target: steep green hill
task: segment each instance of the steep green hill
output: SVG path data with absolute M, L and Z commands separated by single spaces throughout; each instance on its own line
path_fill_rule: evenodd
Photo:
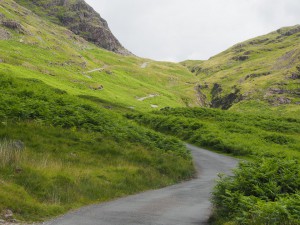
M 110 32 L 105 21 L 82 0 L 5 0 L 0 3 L 0 220 L 8 210 L 12 210 L 15 216 L 9 220 L 41 221 L 89 203 L 99 202 L 153 188 L 163 187 L 193 177 L 194 170 L 191 156 L 179 138 L 206 147 L 248 157 L 255 162 L 257 157 L 285 160 L 291 158 L 299 159 L 299 122 L 299 118 L 300 52 L 300 26 L 284 28 L 272 33 L 237 45 L 207 61 L 186 61 L 181 64 L 158 62 L 129 55 L 115 54 L 126 51 Z M 259 197 L 250 203 L 239 197 L 238 202 L 248 204 L 247 208 L 236 212 L 226 221 L 233 221 L 245 217 L 245 221 L 257 214 L 261 215 L 259 210 L 252 214 L 246 214 L 250 205 L 254 208 L 262 201 Z M 192 109 L 186 108 L 200 105 L 244 112 L 227 112 L 209 109 Z M 263 202 L 264 213 L 271 209 L 276 218 L 278 206 L 268 208 L 270 202 Z M 281 203 L 287 200 L 283 195 L 292 193 L 283 191 L 280 195 L 279 207 L 295 204 Z M 171 137 L 154 131 L 150 127 L 175 136 Z M 230 202 L 235 195 L 228 196 L 226 191 L 225 196 Z M 273 173 L 281 177 L 280 170 Z M 228 185 L 236 184 L 234 178 Z M 224 218 L 232 212 L 227 210 Z M 149 126 L 145 128 L 137 123 Z
M 178 106 L 195 105 L 195 93 L 192 82 L 196 78 L 185 67 L 171 63 L 161 63 L 130 56 L 125 57 L 100 48 L 76 35 L 67 29 L 51 22 L 47 17 L 40 17 L 11 0 L 0 1 L 0 85 L 1 89 L 0 100 L 0 219 L 34 221 L 44 220 L 81 206 L 172 184 L 192 177 L 194 170 L 190 154 L 178 139 L 166 136 L 145 128 L 125 119 L 120 113 L 134 110 L 145 111 L 168 106 L 174 107 Z M 9 209 L 14 213 L 14 217 L 5 217 Z
M 82 37 L 86 40 L 91 42 L 103 48 L 120 54 L 127 55 L 132 55 L 129 51 L 124 48 L 110 30 L 106 21 L 91 7 L 83 0 L 62 0 L 58 1 L 48 0 L 16 0 L 16 2 L 22 5 L 31 10 L 35 13 L 55 23 L 66 27 L 76 34 Z
M 161 63 L 135 57 L 125 57 L 99 48 L 66 29 L 37 16 L 30 11 L 20 6 L 13 1 L 1 1 L 0 15 L 0 47 L 1 55 L 0 72 L 14 77 L 31 78 L 38 79 L 53 87 L 65 90 L 72 95 L 78 95 L 92 96 L 112 102 L 120 103 L 125 107 L 140 110 L 149 110 L 153 108 L 184 106 L 196 106 L 194 84 L 196 78 L 185 67 L 172 63 Z
M 188 61 L 181 63 L 186 66 L 199 77 L 200 81 L 198 88 L 198 96 L 203 106 L 209 106 L 215 108 L 230 109 L 234 110 L 261 111 L 273 109 L 279 112 L 286 112 L 294 115 L 299 114 L 300 104 L 300 26 L 283 28 L 269 34 L 240 43 L 206 61 Z

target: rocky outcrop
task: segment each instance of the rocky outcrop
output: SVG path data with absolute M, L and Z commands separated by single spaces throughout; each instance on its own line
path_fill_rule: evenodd
M 18 32 L 19 33 L 25 34 L 26 32 L 22 25 L 18 22 L 13 20 L 4 20 L 1 22 L 3 26 L 7 28 Z
M 105 49 L 111 51 L 124 55 L 132 55 L 129 51 L 124 48 L 110 30 L 106 21 L 90 6 L 83 0 L 72 0 L 74 1 L 66 0 L 15 0 L 20 4 L 26 7 L 31 10 L 35 13 L 41 16 L 45 16 L 45 13 L 50 20 L 61 25 L 66 27 L 76 34 L 82 37 L 86 40 L 95 44 L 100 47 Z
M 243 100 L 243 96 L 241 94 L 239 89 L 235 87 L 233 87 L 233 92 L 227 95 L 223 96 L 221 94 L 223 90 L 220 84 L 215 83 L 213 88 L 211 92 L 212 97 L 211 106 L 213 108 L 220 108 L 224 110 L 231 108 L 234 103 L 237 103 Z
M 202 107 L 206 107 L 209 106 L 209 103 L 207 102 L 207 98 L 205 94 L 202 91 L 202 89 L 206 89 L 208 88 L 207 84 L 203 85 L 200 85 L 200 84 L 196 86 L 195 89 L 199 105 Z
M 278 33 L 282 35 L 280 36 L 290 36 L 292 35 L 300 32 L 300 26 L 298 25 L 294 27 L 293 28 L 288 30 L 289 31 L 283 31 L 283 29 L 281 29 L 277 30 Z

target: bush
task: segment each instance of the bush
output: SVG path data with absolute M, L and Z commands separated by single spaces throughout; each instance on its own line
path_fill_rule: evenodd
M 235 222 L 237 224 L 270 224 L 274 225 L 291 224 L 296 224 L 300 222 L 299 217 L 300 202 L 294 199 L 299 199 L 300 179 L 300 166 L 298 162 L 294 160 L 273 158 L 269 159 L 258 159 L 254 162 L 244 162 L 240 164 L 238 168 L 234 171 L 234 175 L 230 177 L 221 176 L 214 190 L 212 199 L 215 207 L 215 217 L 219 219 Z

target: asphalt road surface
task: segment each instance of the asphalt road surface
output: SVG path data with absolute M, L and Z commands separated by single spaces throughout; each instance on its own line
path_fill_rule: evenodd
M 111 202 L 85 207 L 73 212 L 67 214 L 54 220 L 44 223 L 47 225 L 202 225 L 206 224 L 211 214 L 211 205 L 210 200 L 211 192 L 215 182 L 218 173 L 223 173 L 230 174 L 231 169 L 235 167 L 238 162 L 236 159 L 211 152 L 191 145 L 187 145 L 193 155 L 196 167 L 198 171 L 198 175 L 196 179 L 158 190 L 150 191 L 116 200 Z

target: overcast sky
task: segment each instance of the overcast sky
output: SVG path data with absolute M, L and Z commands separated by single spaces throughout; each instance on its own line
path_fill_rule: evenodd
M 188 59 L 206 59 L 220 52 L 237 43 L 259 35 L 265 34 L 284 26 L 288 26 L 300 24 L 300 0 L 86 0 L 103 18 L 107 20 L 111 30 L 114 34 L 124 46 L 135 54 L 142 57 L 158 60 L 175 61 L 182 61 Z

